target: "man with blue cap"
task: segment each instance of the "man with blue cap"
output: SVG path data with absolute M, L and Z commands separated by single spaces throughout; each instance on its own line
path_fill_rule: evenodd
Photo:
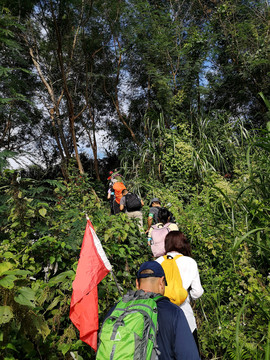
M 161 265 L 155 261 L 147 261 L 141 265 L 137 273 L 136 285 L 137 291 L 130 291 L 109 311 L 102 327 L 104 336 L 103 337 L 101 332 L 99 349 L 97 355 L 97 359 L 122 359 L 145 359 L 145 356 L 138 356 L 138 349 L 142 349 L 139 345 L 135 348 L 136 356 L 126 355 L 127 351 L 130 347 L 128 342 L 122 343 L 125 350 L 125 356 L 124 355 L 118 356 L 117 348 L 127 332 L 121 332 L 120 328 L 125 328 L 131 320 L 131 314 L 135 313 L 134 308 L 135 302 L 130 302 L 130 297 L 136 299 L 157 299 L 155 305 L 155 315 L 157 311 L 157 334 L 155 338 L 155 356 L 150 359 L 167 360 L 200 360 L 200 358 L 195 341 L 183 312 L 178 306 L 170 302 L 169 298 L 159 295 L 164 295 L 165 287 L 167 284 L 164 271 Z M 117 312 L 122 312 L 126 302 L 128 304 L 126 308 L 125 317 L 121 315 L 116 319 Z M 145 313 L 147 306 L 145 302 L 143 306 L 141 303 L 138 307 L 143 307 Z M 135 328 L 140 326 L 137 322 L 133 329 L 136 330 Z M 112 328 L 112 332 L 108 331 L 108 328 Z M 111 349 L 108 354 L 107 348 Z M 146 346 L 143 352 L 146 353 Z M 124 300 L 126 296 L 128 300 Z M 107 353 L 107 357 L 103 354 Z M 108 325 L 106 329 L 106 322 Z M 126 315 L 127 311 L 129 315 Z
M 178 360 L 182 359 L 191 360 L 196 360 L 200 359 L 195 341 L 183 312 L 178 306 L 170 302 L 168 298 L 164 297 L 157 302 L 158 314 L 158 326 L 157 343 L 160 354 L 158 357 L 159 360 L 165 360 L 174 359 Z M 147 293 L 151 292 L 164 295 L 166 283 L 166 279 L 164 271 L 161 265 L 155 261 L 148 261 L 143 263 L 137 273 L 136 286 L 138 290 L 142 290 Z

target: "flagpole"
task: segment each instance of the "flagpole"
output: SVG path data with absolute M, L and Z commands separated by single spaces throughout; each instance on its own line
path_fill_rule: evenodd
M 120 286 L 117 281 L 116 277 L 113 271 L 111 270 L 110 272 L 116 284 L 118 290 L 121 296 L 123 296 L 123 294 Z
M 123 293 L 120 285 L 118 284 L 117 279 L 112 269 L 111 268 L 110 272 L 112 276 L 113 280 L 114 280 L 119 293 L 120 293 L 121 296 L 123 296 Z M 90 220 L 87 214 L 86 215 L 86 219 L 87 221 Z

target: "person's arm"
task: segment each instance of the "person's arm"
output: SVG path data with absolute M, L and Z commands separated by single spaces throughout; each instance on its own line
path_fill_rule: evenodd
M 141 201 L 141 205 L 144 206 L 144 203 L 142 199 Z
M 151 247 L 152 238 L 151 234 L 153 229 L 151 226 L 149 230 L 148 229 L 146 233 L 148 233 L 147 242 L 149 247 L 150 245 Z
M 175 334 L 174 343 L 174 355 L 176 360 L 188 359 L 189 360 L 200 360 L 200 358 L 197 347 L 195 341 L 188 324 L 185 316 L 182 310 L 178 307 L 179 311 L 175 314 L 174 321 Z
M 194 276 L 191 283 L 191 289 L 189 293 L 192 299 L 197 299 L 203 295 L 204 290 L 202 287 L 201 283 L 198 269 L 197 264 L 195 261 L 194 270 Z
M 123 196 L 120 201 L 120 211 L 123 211 L 125 206 L 125 197 Z
M 111 189 L 109 189 L 108 192 L 107 199 L 110 199 L 111 197 Z
M 148 232 L 153 222 L 153 214 L 150 213 L 147 220 L 148 226 Z

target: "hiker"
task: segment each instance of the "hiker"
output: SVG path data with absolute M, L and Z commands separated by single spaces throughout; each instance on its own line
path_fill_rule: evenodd
M 152 224 L 154 225 L 155 224 L 159 221 L 158 220 L 157 216 L 159 208 L 161 207 L 161 203 L 159 198 L 153 198 L 150 202 L 150 206 L 149 213 L 147 221 L 148 225 L 148 229 L 147 229 L 146 233 L 148 233 L 150 229 Z
M 151 226 L 149 231 L 148 234 L 148 245 L 151 246 L 152 254 L 153 252 L 154 257 L 158 257 L 165 254 L 165 238 L 167 234 L 171 231 L 178 230 L 178 226 L 170 221 L 170 214 L 169 210 L 163 207 L 158 207 L 158 214 L 157 216 L 158 220 L 157 224 Z
M 113 204 L 113 208 L 114 214 L 116 214 L 120 213 L 120 201 L 122 197 L 122 191 L 127 188 L 125 186 L 123 183 L 121 176 L 118 176 L 118 174 L 115 178 L 116 181 L 114 182 L 113 187 L 114 194 L 115 198 Z
M 200 359 L 196 345 L 183 312 L 179 307 L 169 301 L 169 299 L 163 296 L 166 282 L 165 275 L 163 269 L 157 261 L 147 261 L 141 265 L 137 274 L 136 285 L 137 291 L 130 291 L 109 311 L 103 324 L 99 335 L 100 339 L 96 360 L 123 359 L 132 359 L 134 358 L 142 360 L 153 358 L 161 360 L 179 360 L 183 359 L 196 360 Z
M 107 198 L 110 202 L 111 215 L 114 215 L 114 207 L 113 205 L 115 198 L 114 194 L 113 185 L 116 181 L 117 180 L 112 179 L 109 184 L 109 190 L 108 188 Z
M 161 208 L 161 203 L 159 198 L 153 198 L 150 202 L 150 206 L 149 213 L 147 221 L 148 225 L 148 230 L 147 228 L 146 233 L 148 233 L 152 225 L 157 224 L 158 222 L 158 213 L 160 206 Z M 170 214 L 170 222 L 175 223 L 175 219 L 172 213 L 168 210 Z
M 182 280 L 183 288 L 188 291 L 188 295 L 186 299 L 180 306 L 184 313 L 187 319 L 191 332 L 192 332 L 198 348 L 199 349 L 197 333 L 197 329 L 195 317 L 192 308 L 190 304 L 190 298 L 194 300 L 202 296 L 204 291 L 201 285 L 199 273 L 196 261 L 191 257 L 191 246 L 185 235 L 179 231 L 171 231 L 166 235 L 165 242 L 165 247 L 166 255 L 173 258 L 178 255 L 183 255 L 176 258 L 176 263 Z M 164 257 L 162 256 L 155 260 L 162 265 L 164 261 Z M 165 273 L 166 276 L 166 270 Z
M 109 178 L 108 176 L 107 180 L 115 180 L 115 179 L 117 176 L 122 178 L 122 176 L 119 172 L 118 174 L 118 170 L 116 169 L 113 170 L 115 171 L 110 171 L 109 174 Z
M 126 210 L 125 211 L 127 215 L 130 219 L 132 218 L 139 219 L 139 227 L 143 232 L 143 215 L 141 209 L 144 204 L 143 202 L 137 195 L 130 192 L 126 189 L 122 190 L 122 197 L 120 201 L 120 211 Z

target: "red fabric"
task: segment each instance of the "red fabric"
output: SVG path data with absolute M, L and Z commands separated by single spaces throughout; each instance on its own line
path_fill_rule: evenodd
M 90 221 L 88 219 L 82 245 L 75 279 L 73 283 L 73 290 L 70 308 L 70 319 L 80 332 L 80 339 L 88 344 L 97 352 L 98 313 L 98 298 L 97 285 L 109 272 L 100 256 L 96 247 L 90 227 L 94 230 Z
M 119 205 L 120 203 L 120 201 L 122 197 L 122 191 L 127 188 L 125 186 L 122 182 L 116 182 L 113 186 L 113 187 L 115 194 L 115 200 Z

